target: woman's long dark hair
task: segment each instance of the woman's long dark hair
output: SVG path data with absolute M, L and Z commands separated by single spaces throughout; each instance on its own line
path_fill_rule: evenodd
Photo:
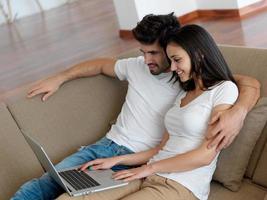
M 191 78 L 194 74 L 194 76 L 202 80 L 204 89 L 206 90 L 215 85 L 225 80 L 229 80 L 235 82 L 232 74 L 227 64 L 215 42 L 209 33 L 203 28 L 197 25 L 186 25 L 182 27 L 170 29 L 166 32 L 164 40 L 165 44 L 161 44 L 165 47 L 165 52 L 168 44 L 172 43 L 176 44 L 181 47 L 186 51 L 190 58 L 191 62 Z M 178 75 L 174 71 L 172 79 L 174 78 L 180 82 L 181 86 L 185 91 L 194 90 L 196 86 L 193 78 L 185 82 L 181 82 Z

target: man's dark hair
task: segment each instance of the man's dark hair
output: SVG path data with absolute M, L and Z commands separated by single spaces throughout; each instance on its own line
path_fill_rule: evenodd
M 177 18 L 178 17 L 175 17 L 173 11 L 172 13 L 165 15 L 155 15 L 151 14 L 147 15 L 142 19 L 132 31 L 133 34 L 136 40 L 143 44 L 152 44 L 158 41 L 161 46 L 165 43 L 162 40 L 162 38 L 165 34 L 168 29 L 172 29 L 176 27 L 179 28 L 180 24 Z
M 229 80 L 235 82 L 232 74 L 224 58 L 212 37 L 205 29 L 200 26 L 196 25 L 187 25 L 180 28 L 175 28 L 167 32 L 164 39 L 166 43 L 165 44 L 165 51 L 168 44 L 172 43 L 177 45 L 181 47 L 186 51 L 189 56 L 191 63 L 191 77 L 194 76 L 202 79 L 204 90 L 207 90 L 211 87 L 225 80 Z M 195 89 L 195 83 L 193 78 L 185 82 L 181 82 L 178 75 L 174 71 L 173 76 L 174 78 L 179 81 L 183 89 L 187 91 Z

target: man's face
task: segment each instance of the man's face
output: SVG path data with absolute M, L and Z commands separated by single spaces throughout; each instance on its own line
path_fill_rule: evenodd
M 169 70 L 169 66 L 166 55 L 165 54 L 163 48 L 157 43 L 159 42 L 156 42 L 152 44 L 140 44 L 140 50 L 143 54 L 144 56 L 145 62 L 148 66 L 151 73 L 151 74 L 156 75 L 158 75 L 162 73 L 162 72 L 166 72 Z

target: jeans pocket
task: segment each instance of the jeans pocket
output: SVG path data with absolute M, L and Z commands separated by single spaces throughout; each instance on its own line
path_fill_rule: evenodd
M 113 142 L 113 141 L 105 137 L 103 137 L 103 138 L 97 141 L 94 145 L 106 146 L 106 147 L 110 146 Z
M 117 153 L 118 157 L 120 155 L 133 154 L 131 153 L 135 153 L 126 147 L 124 146 L 119 146 L 118 151 L 117 149 Z
M 87 146 L 80 146 L 80 148 L 78 148 L 78 151 L 80 151 L 84 150 Z
M 92 144 L 90 144 L 86 146 L 81 146 L 78 150 L 78 151 L 82 151 L 88 148 L 96 147 L 95 148 L 98 146 L 106 147 L 111 146 L 109 145 L 113 142 L 111 140 L 105 137 Z

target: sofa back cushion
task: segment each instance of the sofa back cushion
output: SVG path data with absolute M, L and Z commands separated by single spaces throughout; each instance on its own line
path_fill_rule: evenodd
M 261 85 L 261 96 L 267 96 L 267 75 L 266 77 L 267 71 L 267 49 L 250 48 L 234 46 L 220 45 L 219 47 L 223 54 L 232 71 L 236 73 L 248 75 L 253 77 L 260 81 Z M 267 124 L 262 132 L 260 137 L 256 144 L 252 154 L 247 168 L 246 175 L 247 177 L 252 178 L 259 159 L 262 152 L 267 139 Z M 265 167 L 267 168 L 267 164 Z
M 221 51 L 222 51 L 223 55 L 231 69 L 233 73 L 241 74 L 251 76 L 255 78 L 260 81 L 261 85 L 261 96 L 267 96 L 267 76 L 266 78 L 267 70 L 267 49 L 248 48 L 244 47 L 231 46 L 223 45 L 219 45 Z
M 240 187 L 245 172 L 252 152 L 257 141 L 266 123 L 267 119 L 267 97 L 262 97 L 257 104 L 249 113 L 245 120 L 244 125 L 241 130 L 239 134 L 231 145 L 227 148 L 221 152 L 219 157 L 216 170 L 213 178 L 218 181 L 224 184 L 224 186 L 233 191 L 237 191 Z
M 126 92 L 126 85 L 117 80 L 103 76 L 98 76 L 90 78 L 75 80 L 64 84 L 57 93 L 44 102 L 40 101 L 40 96 L 30 99 L 23 98 L 14 102 L 8 104 L 9 109 L 13 116 L 17 122 L 19 127 L 38 141 L 44 148 L 54 163 L 58 162 L 63 158 L 79 149 L 80 146 L 90 144 L 97 140 L 101 137 L 105 135 L 109 128 L 108 123 L 117 116 L 120 111 Z
M 257 164 L 253 177 L 252 181 L 263 186 L 267 188 L 267 143 L 266 143 L 263 150 L 261 154 L 261 156 Z
M 10 199 L 17 190 L 21 184 L 30 179 L 40 175 L 42 171 L 42 169 L 39 163 L 28 145 L 21 134 L 16 124 L 8 110 L 4 104 L 0 104 L 0 120 L 1 124 L 0 129 L 0 158 L 1 162 L 0 173 L 0 193 L 1 199 Z

